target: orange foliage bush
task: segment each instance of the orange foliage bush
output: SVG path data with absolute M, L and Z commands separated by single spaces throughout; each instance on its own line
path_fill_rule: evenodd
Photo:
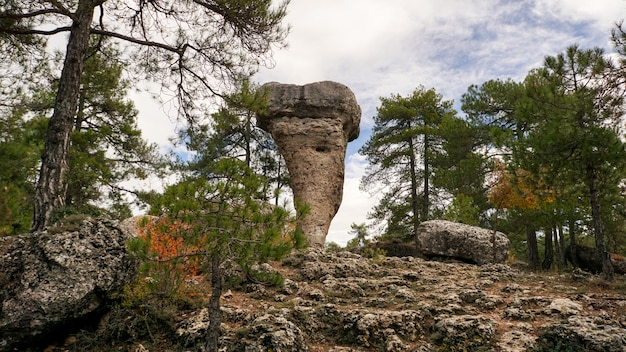
M 183 283 L 199 275 L 202 261 L 199 248 L 195 241 L 187 242 L 185 235 L 188 231 L 188 226 L 179 221 L 173 221 L 165 217 L 161 217 L 157 220 L 148 222 L 144 225 L 139 227 L 139 237 L 148 244 L 146 249 L 149 260 L 152 264 L 147 274 L 148 279 L 154 281 L 157 291 L 166 294 L 178 293 Z

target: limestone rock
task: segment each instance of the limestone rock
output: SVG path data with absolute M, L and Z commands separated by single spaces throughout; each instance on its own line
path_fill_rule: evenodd
M 626 351 L 626 318 L 624 314 L 626 295 L 622 291 L 599 289 L 596 285 L 574 287 L 570 274 L 539 274 L 513 268 L 501 263 L 478 266 L 466 263 L 430 261 L 414 257 L 399 257 L 367 258 L 351 252 L 331 252 L 311 247 L 305 251 L 293 251 L 281 264 L 259 265 L 258 270 L 281 272 L 285 277 L 285 287 L 264 287 L 262 295 L 255 291 L 261 287 L 253 282 L 246 282 L 222 296 L 222 336 L 220 340 L 220 351 L 295 351 L 308 349 L 312 351 L 488 351 Z M 161 335 L 148 324 L 142 307 L 132 320 L 128 320 L 128 310 L 120 309 L 117 318 L 109 318 L 108 331 L 102 321 L 97 333 L 74 345 L 79 346 L 96 339 L 104 340 L 112 350 L 134 351 L 139 344 L 153 348 L 155 339 L 166 346 L 160 350 L 186 351 L 202 349 L 206 341 L 208 310 L 183 311 Z M 113 345 L 101 337 L 120 336 L 120 329 L 126 329 L 117 345 Z M 588 288 L 593 289 L 585 295 L 579 292 Z
M 503 333 L 497 345 L 500 351 L 515 352 L 524 352 L 530 350 L 534 345 L 535 341 L 535 337 L 525 331 L 521 331 L 515 330 L 515 324 L 512 330 Z
M 577 314 L 578 312 L 582 310 L 582 306 L 579 304 L 567 298 L 555 298 L 546 309 L 545 313 L 548 314 L 556 313 L 562 316 L 568 316 Z
M 128 237 L 113 222 L 86 218 L 74 223 L 51 228 L 43 232 L 0 238 L 0 332 L 0 351 L 18 349 L 24 344 L 33 345 L 51 336 L 63 328 L 102 310 L 109 302 L 112 295 L 119 293 L 123 286 L 135 279 L 136 265 L 126 252 L 125 243 Z
M 554 350 L 558 347 L 562 350 L 601 352 L 622 352 L 626 351 L 626 329 L 617 326 L 619 323 L 598 317 L 590 317 L 574 315 L 568 318 L 567 322 L 552 324 L 544 327 L 537 341 L 540 350 Z
M 494 320 L 483 316 L 461 315 L 457 316 L 445 317 L 436 319 L 434 340 L 450 350 L 484 350 L 495 343 L 496 334 L 498 323 Z
M 428 257 L 448 257 L 462 260 L 481 265 L 489 263 L 499 263 L 503 262 L 507 259 L 510 242 L 507 237 L 503 233 L 464 224 L 441 220 L 432 220 L 421 223 L 417 231 L 417 244 L 419 252 Z
M 336 82 L 323 81 L 302 86 L 272 82 L 261 86 L 268 92 L 268 110 L 257 117 L 257 125 L 271 134 L 286 162 L 290 175 L 290 185 L 293 191 L 297 207 L 301 206 L 298 201 L 310 205 L 310 213 L 299 225 L 307 237 L 311 246 L 323 247 L 330 223 L 337 212 L 342 200 L 345 167 L 344 162 L 347 144 L 358 137 L 361 111 L 354 95 L 349 88 Z
M 266 351 L 287 352 L 309 351 L 309 348 L 305 341 L 305 336 L 298 326 L 284 317 L 267 314 L 256 318 L 251 324 L 249 338 L 254 337 L 251 341 L 240 341 L 241 346 L 236 350 L 243 350 L 251 352 L 262 352 Z
M 118 227 L 126 234 L 131 237 L 135 237 L 139 236 L 139 228 L 142 224 L 150 222 L 156 222 L 160 217 L 149 215 L 140 215 L 138 216 L 134 216 L 126 219 L 119 222 Z

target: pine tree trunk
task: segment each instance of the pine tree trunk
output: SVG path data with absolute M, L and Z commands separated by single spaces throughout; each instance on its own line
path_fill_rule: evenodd
M 429 142 L 428 134 L 424 134 L 424 146 L 423 163 L 424 175 L 423 179 L 424 191 L 424 195 L 422 201 L 422 217 L 423 221 L 429 220 L 430 189 L 429 180 L 430 175 L 429 174 L 429 165 L 430 161 L 428 157 L 428 151 L 430 147 Z
M 551 227 L 546 230 L 546 232 L 544 236 L 545 240 L 544 259 L 542 263 L 542 269 L 548 271 L 552 266 L 554 255 L 553 244 L 552 240 L 553 236 L 553 231 Z
M 222 273 L 220 256 L 214 254 L 211 260 L 211 296 L 208 304 L 209 316 L 209 324 L 207 340 L 207 346 L 206 344 L 207 351 L 218 351 L 219 345 L 219 338 L 221 333 L 220 329 L 221 325 L 221 320 L 220 299 L 222 292 L 222 287 L 223 273 Z
M 527 250 L 527 258 L 529 267 L 532 271 L 539 269 L 539 258 L 537 240 L 536 234 L 535 230 L 531 227 L 527 225 L 526 228 Z
M 565 260 L 566 247 L 565 238 L 563 227 L 561 224 L 558 228 L 559 244 L 560 247 L 558 259 L 559 261 L 559 269 L 564 268 L 566 263 Z
M 43 154 L 39 178 L 35 191 L 33 224 L 32 231 L 43 230 L 49 223 L 54 210 L 64 206 L 66 186 L 64 178 L 69 168 L 68 162 L 72 131 L 77 108 L 82 74 L 89 43 L 90 28 L 94 13 L 94 0 L 80 0 L 70 32 L 65 58 L 55 101 L 53 114 L 49 122 Z
M 557 267 L 559 271 L 562 270 L 561 248 L 561 243 L 559 240 L 559 236 L 558 227 L 554 226 L 553 229 L 553 235 L 554 251 L 556 259 Z
M 576 237 L 576 226 L 574 218 L 570 218 L 568 222 L 569 222 L 569 233 L 570 237 L 569 248 L 570 257 L 569 258 L 571 262 L 573 267 L 578 268 L 579 266 L 577 258 Z
M 587 178 L 590 198 L 590 202 L 592 213 L 592 217 L 595 239 L 595 244 L 602 261 L 602 277 L 606 280 L 611 282 L 614 278 L 614 272 L 611 260 L 610 259 L 610 255 L 606 249 L 604 238 L 604 226 L 601 215 L 601 211 L 597 186 L 597 172 L 593 166 L 587 165 Z
M 413 214 L 412 225 L 413 223 L 413 236 L 415 237 L 416 245 L 417 255 L 420 256 L 422 251 L 417 240 L 417 230 L 420 222 L 419 215 L 419 211 L 417 189 L 417 174 L 416 169 L 417 165 L 415 155 L 413 140 L 409 138 L 409 158 L 410 166 L 411 190 L 411 206 Z

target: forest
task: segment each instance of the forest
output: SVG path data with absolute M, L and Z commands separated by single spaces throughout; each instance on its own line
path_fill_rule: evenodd
M 3 236 L 41 229 L 71 214 L 85 214 L 122 219 L 129 217 L 134 206 L 165 214 L 174 204 L 159 204 L 164 195 L 134 189 L 132 180 L 173 175 L 183 179 L 174 188 L 192 180 L 217 180 L 222 177 L 216 172 L 226 160 L 262 179 L 252 198 L 278 206 L 281 193 L 288 189 L 288 172 L 270 136 L 255 126 L 255 113 L 263 108 L 263 95 L 249 79 L 272 47 L 284 45 L 288 29 L 280 24 L 287 3 L 271 11 L 266 0 L 251 8 L 235 2 L 216 7 L 204 2 L 167 9 L 150 1 L 131 11 L 108 1 L 77 1 L 73 3 L 4 1 L 0 15 L 0 46 L 11 55 L 2 65 L 2 95 L 0 135 L 0 232 Z M 526 261 L 532 270 L 566 267 L 565 254 L 581 244 L 596 248 L 606 258 L 611 253 L 626 254 L 625 217 L 624 81 L 626 77 L 626 35 L 620 23 L 612 32 L 613 53 L 573 45 L 560 54 L 546 57 L 543 66 L 529 71 L 524 80 L 496 79 L 472 85 L 462 97 L 460 113 L 434 89 L 418 85 L 413 94 L 381 97 L 371 138 L 358 150 L 370 163 L 360 187 L 371 192 L 382 191 L 383 197 L 368 216 L 374 224 L 383 225 L 379 239 L 396 238 L 410 241 L 421 221 L 441 218 L 499 230 L 510 236 L 513 257 Z M 177 101 L 176 119 L 185 123 L 177 141 L 193 156 L 165 155 L 144 139 L 137 125 L 137 109 L 128 96 L 135 80 L 143 77 L 162 84 Z M 179 38 L 152 35 L 146 28 L 163 29 L 168 15 L 188 24 L 206 28 L 181 34 Z M 47 52 L 46 39 L 60 32 L 69 32 L 67 52 Z M 184 6 L 220 15 L 212 22 L 189 16 Z M 356 235 L 364 239 L 365 224 L 354 225 Z M 123 31 L 105 21 L 124 20 Z M 225 43 L 234 37 L 241 43 L 226 50 Z M 603 276 L 613 276 L 604 259 Z M 41 29 L 42 24 L 56 25 L 54 29 Z M 204 109 L 209 102 L 220 109 Z
M 618 57 L 610 57 L 599 48 L 584 49 L 572 44 L 565 52 L 545 58 L 543 67 L 531 70 L 521 82 L 497 79 L 470 86 L 461 99 L 464 118 L 454 110 L 452 101 L 446 100 L 432 88 L 419 87 L 409 96 L 394 95 L 382 98 L 377 113 L 372 136 L 359 151 L 370 163 L 361 183 L 363 189 L 382 192 L 382 198 L 369 217 L 386 225 L 382 237 L 413 238 L 418 225 L 425 220 L 441 218 L 503 231 L 511 238 L 513 255 L 526 261 L 532 270 L 564 269 L 567 251 L 576 252 L 578 244 L 586 244 L 602 254 L 602 275 L 609 280 L 613 277 L 609 253 L 624 253 L 626 242 L 624 234 L 624 170 L 626 153 L 624 142 L 624 32 L 619 28 L 612 33 Z

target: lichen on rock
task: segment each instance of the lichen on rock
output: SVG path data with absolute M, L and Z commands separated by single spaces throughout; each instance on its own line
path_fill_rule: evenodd
M 427 257 L 446 257 L 465 261 L 481 265 L 491 263 L 502 263 L 507 259 L 510 242 L 506 235 L 497 231 L 444 220 L 429 220 L 421 223 L 417 229 L 416 240 L 418 251 L 423 255 Z
M 77 224 L 58 226 L 43 232 L 0 238 L 0 332 L 0 351 L 18 348 L 24 344 L 31 345 L 44 340 L 69 325 L 101 310 L 109 303 L 112 297 L 121 292 L 122 288 L 134 279 L 136 272 L 136 263 L 127 253 L 125 245 L 128 236 L 118 228 L 116 222 L 94 219 L 86 217 Z

